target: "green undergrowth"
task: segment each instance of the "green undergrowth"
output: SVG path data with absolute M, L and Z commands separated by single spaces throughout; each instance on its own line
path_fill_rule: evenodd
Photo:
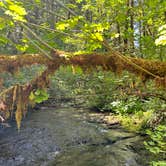
M 101 112 L 109 112 L 119 116 L 122 123 L 129 129 L 135 130 L 138 131 L 143 129 L 149 126 L 153 127 L 152 121 L 156 120 L 155 121 L 154 125 L 158 125 L 164 120 L 164 116 L 166 108 L 166 104 L 164 98 L 166 98 L 164 91 L 161 89 L 156 89 L 152 82 L 148 82 L 145 88 L 142 84 L 139 78 L 135 78 L 132 74 L 124 73 L 120 76 L 115 75 L 110 72 L 104 72 L 100 70 L 92 72 L 83 73 L 79 67 L 75 69 L 74 75 L 70 66 L 66 68 L 61 67 L 52 78 L 52 84 L 50 90 L 52 94 L 53 92 L 55 97 L 66 97 L 71 98 L 74 100 L 83 100 L 85 106 L 89 107 Z M 160 117 L 159 119 L 155 119 L 159 113 Z M 136 128 L 134 129 L 134 125 Z
M 134 132 L 145 134 L 148 136 L 145 146 L 151 153 L 153 148 L 160 153 L 155 153 L 156 157 L 160 161 L 154 161 L 149 164 L 156 166 L 165 166 L 166 164 L 164 160 L 165 148 L 163 151 L 163 143 L 166 139 L 164 134 L 165 130 L 158 131 L 160 125 L 165 126 L 166 110 L 166 104 L 165 100 L 166 98 L 164 90 L 155 88 L 154 84 L 150 81 L 144 86 L 139 79 L 128 73 L 123 73 L 120 77 L 110 72 L 104 72 L 100 70 L 92 72 L 83 73 L 79 67 L 74 70 L 77 71 L 73 74 L 71 67 L 65 68 L 61 67 L 52 78 L 52 82 L 51 91 L 56 97 L 67 97 L 77 101 L 81 100 L 84 101 L 82 107 L 84 106 L 103 113 L 108 112 L 112 115 L 118 117 L 119 120 L 122 126 L 128 130 Z M 80 106 L 80 102 L 74 103 Z

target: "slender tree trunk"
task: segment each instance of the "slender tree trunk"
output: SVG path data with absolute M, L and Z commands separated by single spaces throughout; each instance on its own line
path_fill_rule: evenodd
M 127 52 L 129 47 L 128 46 L 129 42 L 128 44 L 128 39 L 127 35 L 128 37 L 127 33 L 128 35 L 129 21 L 128 22 L 129 14 L 129 4 L 130 6 L 129 0 L 127 0 L 126 6 L 127 6 L 126 18 L 125 25 L 125 32 L 124 45 L 124 52 Z
M 144 30 L 142 29 L 144 29 L 143 26 L 143 22 L 141 19 L 139 22 L 139 45 L 140 57 L 143 58 L 142 47 L 142 37 L 145 36 Z M 139 7 L 142 12 L 141 13 L 139 17 L 143 17 L 144 14 L 142 13 L 144 13 L 143 8 L 143 0 L 140 0 L 139 3 Z
M 133 52 L 135 47 L 134 46 L 134 17 L 133 13 L 134 7 L 134 0 L 131 0 L 130 3 L 130 8 L 131 6 L 130 11 L 130 26 L 132 33 L 131 31 L 132 35 L 131 33 L 130 45 Z
M 142 55 L 142 21 L 139 21 L 139 47 L 140 57 L 144 57 Z
M 55 25 L 55 15 L 53 15 L 53 12 L 55 12 L 54 9 L 54 0 L 51 0 L 49 4 L 49 10 L 52 11 L 48 14 L 50 14 L 49 20 L 50 28 L 53 29 L 54 29 Z

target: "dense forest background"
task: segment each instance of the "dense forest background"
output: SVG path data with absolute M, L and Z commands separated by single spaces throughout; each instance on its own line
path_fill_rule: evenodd
M 158 155 L 156 160 L 162 160 L 158 162 L 152 162 L 153 165 L 165 164 L 165 138 L 166 98 L 165 94 L 166 76 L 165 64 L 166 60 L 166 0 L 25 0 L 14 1 L 10 0 L 0 0 L 0 59 L 1 63 L 0 84 L 1 93 L 0 108 L 3 112 L 0 115 L 0 121 L 8 119 L 16 109 L 15 117 L 19 129 L 20 127 L 22 118 L 25 113 L 25 107 L 29 104 L 41 103 L 49 98 L 49 93 L 56 98 L 64 97 L 71 98 L 78 105 L 84 107 L 92 108 L 101 112 L 109 112 L 111 116 L 106 123 L 112 123 L 112 120 L 122 124 L 126 129 L 139 133 L 149 135 L 150 141 L 145 142 L 145 147 L 153 153 Z M 73 64 L 65 67 L 66 61 L 61 67 L 57 66 L 53 67 L 52 63 L 48 59 L 57 54 L 69 58 Z M 111 53 L 114 61 L 112 71 L 118 66 L 122 66 L 120 69 L 113 73 L 109 71 L 104 71 L 100 68 L 107 69 L 109 64 L 105 64 L 101 57 L 107 59 L 107 54 Z M 164 86 L 157 86 L 153 80 L 146 81 L 150 76 L 161 79 Z M 89 58 L 82 62 L 88 64 L 83 67 L 79 64 L 85 55 L 93 55 L 97 59 Z M 100 66 L 93 71 L 86 70 L 92 66 L 91 62 Z M 131 74 L 133 64 L 137 68 L 135 74 Z M 80 58 L 72 59 L 73 55 L 81 55 Z M 117 57 L 123 57 L 123 64 Z M 47 74 L 52 80 L 48 82 Z M 16 55 L 14 59 L 9 55 Z M 4 59 L 8 62 L 6 66 Z M 19 66 L 24 68 L 18 70 Z M 146 74 L 140 76 L 144 71 Z M 29 68 L 27 65 L 34 65 Z M 24 96 L 23 100 L 19 95 Z M 137 71 L 142 69 L 142 73 Z M 56 74 L 53 73 L 57 68 Z M 54 64 L 57 64 L 54 58 Z M 76 63 L 77 67 L 72 65 Z M 4 110 L 7 110 L 4 116 Z M 32 56 L 36 53 L 36 57 Z M 50 87 L 48 91 L 48 83 Z M 10 96 L 10 100 L 6 96 Z
M 98 41 L 94 41 L 95 37 L 98 40 L 107 40 L 112 47 L 126 54 L 143 58 L 165 60 L 165 46 L 164 48 L 165 37 L 162 37 L 165 33 L 166 12 L 165 11 L 166 2 L 163 0 L 119 0 L 115 1 L 111 0 L 106 1 L 104 0 L 99 1 L 83 0 L 68 1 L 48 0 L 34 0 L 30 1 L 23 1 L 15 2 L 15 4 L 21 4 L 27 11 L 23 11 L 15 6 L 9 6 L 9 11 L 5 11 L 8 16 L 1 16 L 1 52 L 8 53 L 25 53 L 23 52 L 31 53 L 37 51 L 32 42 L 39 44 L 38 41 L 33 38 L 31 33 L 27 29 L 22 27 L 19 22 L 12 23 L 10 18 L 7 23 L 6 17 L 12 16 L 18 20 L 23 18 L 17 18 L 25 15 L 26 20 L 25 25 L 31 29 L 44 41 L 48 43 L 51 47 L 69 51 L 104 51 L 103 46 Z M 1 15 L 3 15 L 4 10 L 1 10 Z M 10 4 L 10 0 L 6 2 Z

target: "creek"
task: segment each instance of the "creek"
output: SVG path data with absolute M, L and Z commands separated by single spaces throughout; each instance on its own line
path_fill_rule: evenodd
M 36 110 L 30 111 L 25 119 L 23 120 L 20 132 L 18 132 L 14 121 L 10 123 L 11 127 L 7 127 L 1 126 L 0 131 L 0 166 L 147 166 L 147 159 L 145 150 L 142 145 L 143 140 L 144 138 L 136 134 L 126 131 L 117 125 L 110 127 L 97 121 L 97 120 L 91 119 L 92 111 L 86 109 L 69 106 L 62 103 L 61 105 L 49 106 L 48 104 L 42 105 Z

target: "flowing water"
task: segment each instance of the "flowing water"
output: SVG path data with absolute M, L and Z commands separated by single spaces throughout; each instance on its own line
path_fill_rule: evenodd
M 69 107 L 53 107 L 41 106 L 39 110 L 35 110 L 25 118 L 22 124 L 20 132 L 18 132 L 14 122 L 10 125 L 13 127 L 5 127 L 1 126 L 0 133 L 0 166 L 144 166 L 148 166 L 144 150 L 140 149 L 142 138 L 139 136 L 125 131 L 117 126 L 111 129 L 101 123 L 90 119 L 91 115 L 90 111 L 85 109 Z

